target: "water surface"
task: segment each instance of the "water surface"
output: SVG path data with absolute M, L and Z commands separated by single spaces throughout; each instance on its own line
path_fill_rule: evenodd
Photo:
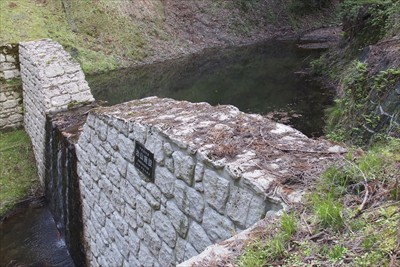
M 8 219 L 0 225 L 0 266 L 33 266 L 37 267 L 50 266 L 71 267 L 75 266 L 71 258 L 54 220 L 47 206 L 36 208 L 30 207 L 14 216 Z
M 224 104 L 231 104 L 248 113 L 268 114 L 273 113 L 271 117 L 287 116 L 288 123 L 309 136 L 321 136 L 323 126 L 323 111 L 332 101 L 333 93 L 324 91 L 322 88 L 296 73 L 312 59 L 318 56 L 318 52 L 299 49 L 294 42 L 270 41 L 265 43 L 244 47 L 217 49 L 213 49 L 183 58 L 146 66 L 87 77 L 95 99 L 107 101 L 110 105 L 150 96 L 166 97 L 193 102 L 207 102 L 213 105 Z

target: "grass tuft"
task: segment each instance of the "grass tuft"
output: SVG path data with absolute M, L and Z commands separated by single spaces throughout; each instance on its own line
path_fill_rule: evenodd
M 0 216 L 1 217 L 8 211 L 13 208 L 16 203 L 25 197 L 35 193 L 39 187 L 39 182 L 34 158 L 30 140 L 26 133 L 22 129 L 5 133 L 0 133 Z

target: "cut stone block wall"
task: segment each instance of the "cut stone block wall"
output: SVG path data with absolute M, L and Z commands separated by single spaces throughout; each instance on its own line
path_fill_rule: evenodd
M 0 81 L 0 130 L 10 129 L 15 128 L 22 126 L 23 120 L 22 95 L 21 85 L 11 85 L 6 82 Z
M 37 164 L 39 177 L 43 185 L 44 177 L 45 160 L 44 156 L 46 131 L 45 127 L 46 121 L 46 114 L 68 109 L 68 107 L 77 103 L 94 101 L 93 97 L 84 75 L 78 63 L 65 51 L 61 45 L 51 40 L 44 40 L 21 43 L 19 47 L 21 71 L 21 75 L 23 86 L 23 94 L 25 117 L 24 115 L 25 129 L 31 139 Z
M 328 157 L 318 160 L 318 153 L 336 153 L 338 148 L 325 143 L 312 140 L 290 127 L 275 123 L 259 116 L 242 113 L 232 106 L 213 107 L 205 103 L 195 104 L 167 99 L 145 98 L 106 108 L 99 108 L 89 114 L 76 148 L 82 196 L 83 220 L 89 266 L 174 266 L 200 253 L 211 244 L 224 240 L 256 223 L 268 213 L 275 213 L 285 205 L 277 196 L 285 197 L 286 202 L 297 201 L 303 192 L 296 190 L 284 190 L 278 184 L 279 176 L 293 177 L 298 167 L 306 177 L 314 167 L 322 166 Z M 156 162 L 154 183 L 135 167 L 135 142 L 139 142 L 153 153 Z M 268 141 L 284 150 L 296 147 L 304 151 L 315 149 L 314 154 L 290 157 L 278 149 L 264 162 L 256 150 L 261 146 L 268 146 Z M 227 142 L 240 142 L 247 137 L 254 137 L 238 147 L 235 155 L 229 156 Z M 315 166 L 294 166 L 311 160 Z M 246 133 L 235 133 L 241 129 L 248 129 Z
M 303 193 L 302 180 L 317 178 L 327 164 L 337 159 L 343 149 L 322 140 L 312 140 L 293 128 L 273 122 L 259 115 L 246 114 L 231 106 L 221 106 L 213 107 L 206 103 L 197 104 L 153 97 L 129 102 L 111 107 L 96 108 L 90 111 L 82 130 L 72 127 L 76 138 L 81 134 L 76 144 L 77 168 L 81 193 L 85 247 L 89 266 L 174 266 L 195 256 L 214 243 L 224 240 L 248 228 L 268 214 L 272 216 L 288 204 L 300 200 Z M 25 127 L 32 140 L 40 178 L 44 183 L 45 163 L 46 120 L 49 114 L 65 110 L 77 103 L 93 102 L 93 98 L 79 66 L 60 45 L 50 40 L 20 43 L 21 76 L 23 83 L 25 118 Z M 139 142 L 154 155 L 154 180 L 143 174 L 135 165 L 135 147 Z
M 20 76 L 19 65 L 18 48 L 18 44 L 7 44 L 9 45 L 0 46 L 0 80 L 9 80 L 14 78 L 18 78 Z
M 10 45 L 0 46 L 0 130 L 15 128 L 22 126 L 23 122 L 22 93 L 19 76 L 20 76 L 19 67 L 18 44 L 8 44 Z

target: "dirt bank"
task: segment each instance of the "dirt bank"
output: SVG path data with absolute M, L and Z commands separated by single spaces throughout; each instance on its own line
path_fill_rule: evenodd
M 33 0 L 29 1 L 3 0 L 0 4 L 0 14 L 1 20 L 0 43 L 15 43 L 43 38 L 50 38 L 62 44 L 80 63 L 86 73 L 100 72 L 128 66 L 165 60 L 200 51 L 205 48 L 246 44 L 270 38 L 292 38 L 302 32 L 328 24 L 335 15 L 335 3 L 326 9 L 297 13 L 292 0 L 238 0 L 234 1 L 218 0 L 199 0 L 195 1 L 179 0 L 129 0 L 119 1 L 97 0 L 88 1 L 74 0 Z

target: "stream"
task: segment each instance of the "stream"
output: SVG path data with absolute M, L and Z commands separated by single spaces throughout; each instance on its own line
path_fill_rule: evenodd
M 67 249 L 66 244 L 59 231 L 47 205 L 39 207 L 28 207 L 12 217 L 0 225 L 0 266 L 15 267 L 29 266 L 33 267 L 54 266 L 70 267 L 75 266 Z

